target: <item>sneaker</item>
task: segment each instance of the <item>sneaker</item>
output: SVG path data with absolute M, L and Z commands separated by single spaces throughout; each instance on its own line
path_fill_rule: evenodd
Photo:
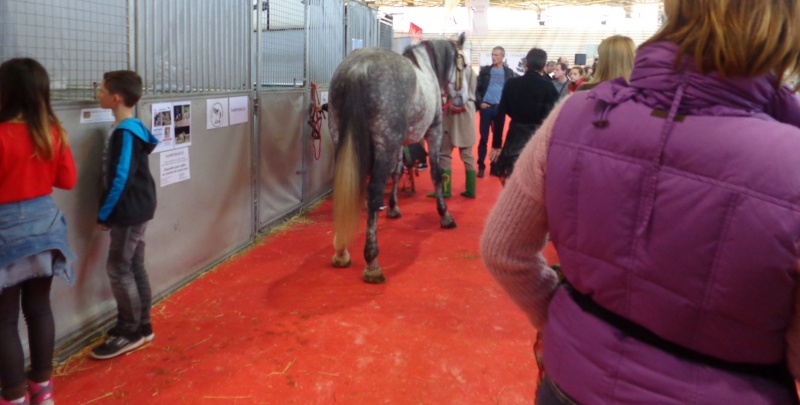
M 422 162 L 417 165 L 417 169 L 419 170 L 423 170 L 428 168 L 428 165 L 426 163 Z
M 91 353 L 91 357 L 99 360 L 112 358 L 135 349 L 139 347 L 145 343 L 145 339 L 140 334 L 136 339 L 132 339 L 122 336 L 110 336 L 103 344 L 92 349 Z
M 29 395 L 30 394 L 26 393 L 24 399 L 24 401 L 20 403 L 18 402 L 14 402 L 6 400 L 1 397 L 0 398 L 0 405 L 30 405 L 31 403 L 29 400 Z
M 139 332 L 143 337 L 146 342 L 151 342 L 154 338 L 154 334 L 152 328 L 152 324 L 150 323 L 140 325 Z M 107 331 L 107 335 L 109 338 L 123 335 L 117 330 L 116 325 Z
M 483 178 L 484 176 L 484 169 L 479 169 L 477 174 L 476 177 L 479 178 Z
M 141 335 L 142 335 L 145 342 L 149 342 L 153 341 L 155 336 L 152 329 L 152 324 L 148 323 L 146 324 L 142 324 L 140 327 L 139 331 Z
M 48 385 L 44 386 L 28 379 L 28 393 L 30 396 L 30 405 L 54 405 L 53 381 L 51 378 Z

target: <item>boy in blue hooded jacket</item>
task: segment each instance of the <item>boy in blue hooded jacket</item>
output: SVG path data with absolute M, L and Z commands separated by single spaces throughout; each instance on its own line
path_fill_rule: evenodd
M 142 93 L 142 79 L 136 72 L 122 70 L 105 73 L 102 85 L 96 95 L 101 107 L 111 109 L 116 119 L 103 154 L 103 190 L 97 222 L 98 229 L 111 232 L 107 269 L 118 312 L 116 324 L 109 330 L 107 339 L 91 351 L 91 357 L 98 359 L 108 359 L 135 349 L 154 338 L 150 321 L 152 296 L 148 277 L 144 267 L 144 235 L 148 221 L 153 218 L 156 207 L 156 187 L 149 168 L 148 156 L 159 143 L 141 121 L 133 116 L 133 110 Z

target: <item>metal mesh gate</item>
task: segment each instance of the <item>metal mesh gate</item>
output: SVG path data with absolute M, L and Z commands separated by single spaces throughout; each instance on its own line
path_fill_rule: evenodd
M 1 0 L 0 5 L 0 62 L 15 57 L 33 57 L 44 65 L 50 75 L 53 100 L 70 100 L 91 99 L 93 95 L 93 83 L 101 81 L 103 72 L 130 68 L 129 54 L 130 34 L 128 0 Z
M 245 62 L 250 58 L 250 36 L 247 28 L 250 23 L 251 0 L 139 0 L 137 7 L 137 19 L 140 23 L 137 32 L 137 68 L 144 81 L 146 96 L 171 93 L 194 93 L 242 90 L 250 88 L 249 71 Z
M 255 0 L 254 26 L 258 35 L 260 71 L 257 81 L 261 87 L 269 87 L 304 86 L 306 81 L 305 61 L 306 47 L 306 10 L 305 1 L 291 0 Z
M 348 54 L 354 49 L 379 46 L 378 19 L 377 10 L 371 8 L 362 3 L 354 1 L 348 1 L 346 7 L 346 35 L 345 39 L 346 50 Z
M 320 0 L 310 3 L 309 40 L 309 74 L 311 81 L 317 83 L 329 83 L 336 68 L 344 57 L 344 3 L 340 0 Z

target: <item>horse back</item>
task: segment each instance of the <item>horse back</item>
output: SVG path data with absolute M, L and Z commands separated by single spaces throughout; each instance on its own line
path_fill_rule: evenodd
M 355 51 L 346 57 L 336 70 L 332 79 L 329 92 L 331 111 L 337 126 L 331 130 L 340 137 L 345 136 L 348 131 L 359 134 L 363 138 L 367 138 L 367 133 L 374 133 L 373 137 L 382 139 L 358 140 L 362 156 L 369 156 L 364 154 L 371 145 L 364 145 L 363 142 L 386 144 L 401 144 L 408 126 L 408 111 L 414 97 L 417 82 L 416 69 L 411 61 L 397 53 L 380 48 L 367 48 Z

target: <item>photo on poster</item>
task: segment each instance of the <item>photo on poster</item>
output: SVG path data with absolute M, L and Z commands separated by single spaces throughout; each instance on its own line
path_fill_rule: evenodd
M 159 141 L 159 143 L 152 153 L 156 153 L 173 149 L 175 143 L 174 132 L 172 131 L 173 119 L 173 107 L 172 103 L 157 103 L 152 105 L 151 109 L 152 113 L 151 132 Z
M 175 148 L 186 147 L 190 146 L 192 144 L 191 137 L 191 103 L 187 101 L 185 102 L 177 102 L 173 103 L 173 115 L 175 122 L 174 134 L 175 136 Z

